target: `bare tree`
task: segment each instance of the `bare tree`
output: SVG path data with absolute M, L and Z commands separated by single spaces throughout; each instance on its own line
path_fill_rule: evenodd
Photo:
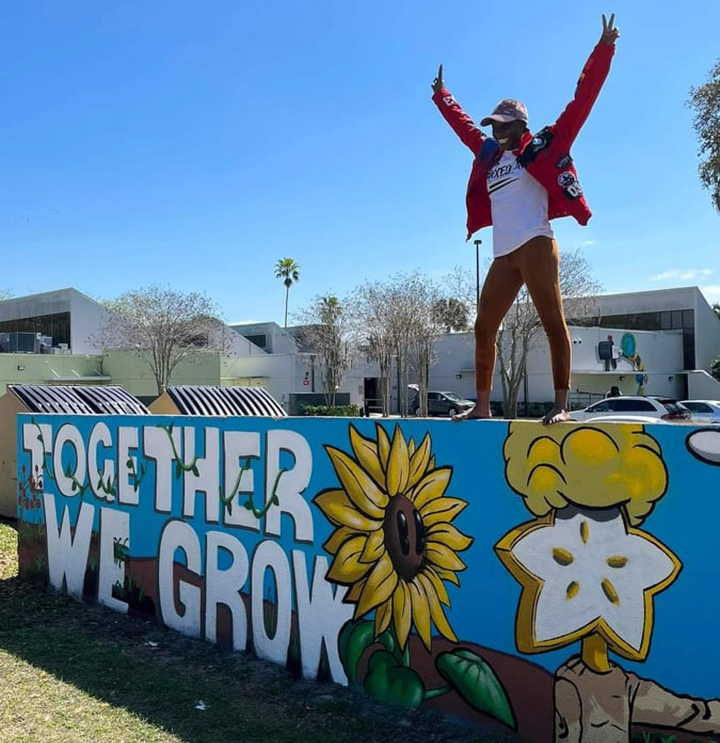
M 443 298 L 437 285 L 425 277 L 414 273 L 407 284 L 411 301 L 411 311 L 414 319 L 409 334 L 409 368 L 415 372 L 418 383 L 419 415 L 428 416 L 427 398 L 430 366 L 436 359 L 436 341 L 444 334 L 452 329 L 460 330 L 467 327 L 467 315 L 464 305 L 455 298 Z M 439 304 L 449 309 L 447 314 L 437 312 Z
M 542 325 L 527 290 L 524 286 L 501 326 L 497 339 L 497 356 L 503 395 L 503 406 L 505 417 L 512 418 L 516 417 L 519 392 L 526 374 L 528 354 L 542 332 Z M 562 253 L 560 265 L 560 287 L 563 298 L 565 316 L 577 323 L 586 321 L 594 312 L 594 298 L 601 290 L 600 284 L 593 279 L 590 266 L 580 249 Z
M 335 406 L 337 389 L 341 386 L 344 376 L 351 364 L 350 340 L 350 322 L 344 306 L 335 295 L 317 296 L 308 308 L 299 314 L 298 318 L 302 325 L 295 334 L 303 351 L 314 354 L 318 363 L 326 404 L 330 407 Z
M 396 379 L 398 392 L 398 412 L 405 415 L 408 411 L 408 384 L 412 376 L 417 376 L 420 389 L 421 412 L 426 415 L 428 376 L 436 339 L 445 331 L 434 310 L 435 305 L 442 297 L 438 289 L 429 278 L 417 272 L 393 275 L 385 282 L 368 282 L 357 290 L 354 302 L 359 323 L 359 334 L 368 357 L 378 363 L 380 367 L 383 413 L 389 414 L 393 371 Z
M 388 286 L 380 282 L 367 282 L 356 289 L 352 299 L 352 312 L 358 348 L 365 353 L 367 359 L 378 363 L 380 375 L 380 388 L 382 411 L 383 416 L 389 415 L 392 395 L 392 379 L 394 348 L 394 339 L 392 331 L 392 312 Z
M 702 185 L 711 192 L 711 198 L 716 209 L 720 212 L 720 61 L 718 61 L 710 72 L 707 81 L 701 86 L 691 88 L 688 105 L 694 112 L 693 125 L 698 138 L 698 154 L 701 159 L 699 166 L 699 174 Z
M 228 348 L 230 330 L 217 319 L 218 309 L 214 302 L 205 295 L 197 292 L 182 292 L 166 287 L 152 285 L 124 293 L 114 300 L 103 302 L 109 316 L 99 335 L 98 340 L 105 348 L 120 348 L 132 350 L 149 365 L 155 378 L 159 395 L 167 387 L 178 364 L 210 351 L 224 352 Z

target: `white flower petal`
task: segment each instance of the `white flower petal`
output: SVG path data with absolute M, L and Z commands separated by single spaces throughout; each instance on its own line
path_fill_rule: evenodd
M 534 632 L 537 642 L 546 643 L 574 633 L 598 619 L 603 619 L 610 629 L 632 648 L 640 652 L 645 634 L 646 613 L 645 592 L 669 579 L 677 567 L 668 554 L 651 537 L 629 532 L 618 508 L 591 512 L 568 506 L 557 514 L 554 523 L 531 531 L 514 545 L 512 552 L 518 562 L 541 581 L 535 616 Z

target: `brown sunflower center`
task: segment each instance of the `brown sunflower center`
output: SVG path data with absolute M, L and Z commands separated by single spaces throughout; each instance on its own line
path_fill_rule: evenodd
M 403 579 L 408 581 L 415 577 L 422 567 L 426 540 L 425 527 L 419 513 L 408 498 L 400 493 L 391 498 L 387 507 L 384 522 L 384 543 L 397 574 Z

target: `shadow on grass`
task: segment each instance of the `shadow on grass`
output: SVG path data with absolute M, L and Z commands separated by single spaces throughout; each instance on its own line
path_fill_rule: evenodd
M 186 638 L 149 621 L 120 615 L 101 608 L 80 604 L 14 577 L 0 582 L 0 648 L 113 706 L 121 707 L 190 743 L 297 743 L 298 738 L 330 738 L 333 743 L 388 741 L 401 737 L 406 743 L 423 743 L 518 740 L 512 736 L 472 729 L 431 713 L 395 709 L 375 704 L 355 691 L 332 685 L 295 680 L 284 668 L 238 653 L 228 653 L 208 643 Z M 195 709 L 201 699 L 206 709 Z

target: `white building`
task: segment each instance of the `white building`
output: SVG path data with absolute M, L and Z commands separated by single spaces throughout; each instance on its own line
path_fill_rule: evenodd
M 684 398 L 720 399 L 720 384 L 707 374 L 712 360 L 720 356 L 720 321 L 696 287 L 599 296 L 597 300 L 598 316 L 586 319 L 590 326 L 571 326 L 573 353 L 571 389 L 575 404 L 586 403 L 602 395 L 615 384 L 626 394 L 646 393 Z M 36 360 L 38 368 L 29 379 L 34 355 L 19 356 L 0 352 L 0 384 L 84 380 L 121 385 L 142 398 L 156 394 L 153 377 L 133 352 L 109 351 L 100 347 L 100 334 L 108 313 L 102 305 L 72 288 L 0 301 L 0 333 L 34 333 L 52 341 Z M 323 392 L 316 355 L 301 346 L 294 330 L 271 323 L 232 324 L 230 350 L 224 355 L 208 353 L 206 358 L 182 364 L 173 376 L 173 384 L 262 385 L 293 415 L 302 403 L 322 404 Z M 475 395 L 473 334 L 469 333 L 448 334 L 437 341 L 435 359 L 430 371 L 430 389 L 454 391 L 471 398 Z M 553 399 L 553 388 L 547 343 L 541 331 L 533 346 L 518 400 L 541 404 Z M 338 391 L 338 402 L 363 404 L 378 409 L 380 393 L 378 366 L 357 358 Z M 492 400 L 502 400 L 502 386 L 496 373 Z M 49 363 L 45 351 L 63 354 L 63 367 L 56 361 Z M 397 380 L 393 379 L 393 407 L 397 408 Z
M 712 361 L 720 356 L 720 320 L 697 287 L 681 288 L 598 296 L 594 302 L 599 315 L 587 319 L 591 326 L 569 326 L 572 342 L 571 397 L 577 403 L 587 403 L 606 393 L 611 386 L 618 386 L 624 394 L 665 395 L 679 399 L 720 399 L 720 384 L 707 373 Z M 470 397 L 475 396 L 475 384 L 472 333 L 447 335 L 437 343 L 436 362 L 431 370 L 431 388 L 448 389 Z M 519 401 L 548 402 L 554 398 L 548 344 L 541 331 L 534 341 L 528 360 L 527 376 L 519 395 Z M 501 382 L 496 368 L 492 400 L 502 400 Z

